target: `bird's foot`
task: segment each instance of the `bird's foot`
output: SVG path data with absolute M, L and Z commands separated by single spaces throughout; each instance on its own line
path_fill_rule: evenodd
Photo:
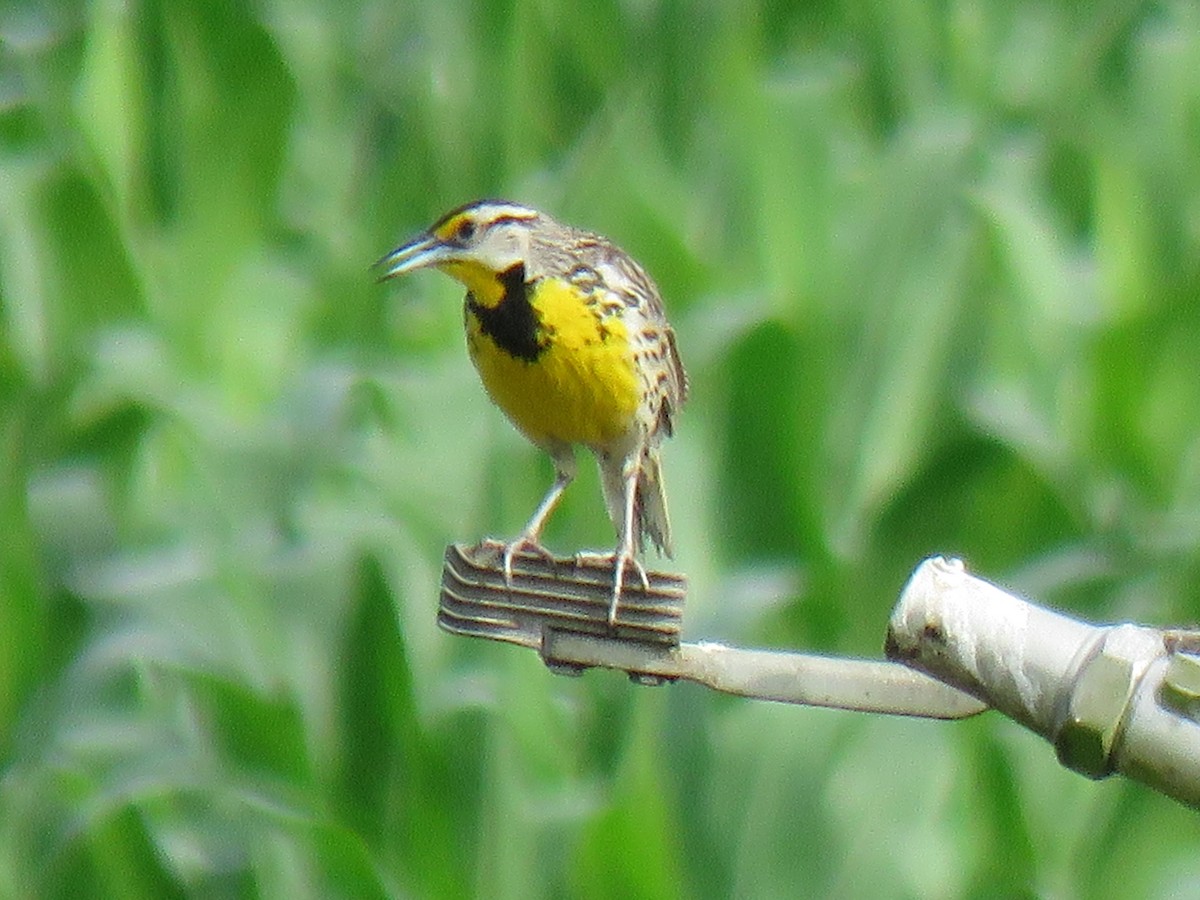
M 541 556 L 550 562 L 554 562 L 555 558 L 552 553 L 539 542 L 535 536 L 525 534 L 510 542 L 488 539 L 483 542 L 484 546 L 500 554 L 503 564 L 503 570 L 506 588 L 512 589 L 512 572 L 513 558 L 518 552 L 531 551 Z
M 618 552 L 609 557 L 614 564 L 613 586 L 608 617 L 609 628 L 615 627 L 618 609 L 624 585 L 624 577 L 626 568 L 632 565 L 639 575 L 643 590 L 648 592 L 650 588 L 649 578 L 642 564 L 632 553 Z

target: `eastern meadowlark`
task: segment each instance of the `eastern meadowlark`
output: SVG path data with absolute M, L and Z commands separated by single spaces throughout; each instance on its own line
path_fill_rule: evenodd
M 385 279 L 433 266 L 465 285 L 464 318 L 469 354 L 491 399 L 526 437 L 551 455 L 556 478 L 518 538 L 504 545 L 504 572 L 510 581 L 513 553 L 528 548 L 549 556 L 539 542 L 544 524 L 576 473 L 575 445 L 587 447 L 597 459 L 606 509 L 617 533 L 609 622 L 614 624 L 627 568 L 635 568 L 646 586 L 646 574 L 635 555 L 648 538 L 668 557 L 673 551 L 659 453 L 660 440 L 672 434 L 674 419 L 687 397 L 688 383 L 657 287 L 640 265 L 606 238 L 558 222 L 532 208 L 501 200 L 480 200 L 457 208 L 379 261 Z

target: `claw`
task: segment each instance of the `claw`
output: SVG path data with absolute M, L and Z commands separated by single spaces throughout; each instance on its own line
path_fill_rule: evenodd
M 642 564 L 634 555 L 626 553 L 614 553 L 610 558 L 614 564 L 614 571 L 613 588 L 608 617 L 609 628 L 615 627 L 618 609 L 624 584 L 624 575 L 627 566 L 631 564 L 637 571 L 644 591 L 650 591 L 650 583 L 646 572 Z
M 610 627 L 614 626 L 624 586 L 626 568 L 631 566 L 636 570 L 643 590 L 648 593 L 651 589 L 649 577 L 642 563 L 632 554 L 617 552 L 606 553 L 590 551 L 577 551 L 573 556 L 575 566 L 579 567 L 587 563 L 613 566 L 614 570 L 608 620 Z
M 638 572 L 640 580 L 642 584 L 643 591 L 648 592 L 650 591 L 651 587 L 647 572 L 645 570 L 643 565 L 634 557 L 630 557 L 629 561 L 633 563 Z
M 502 553 L 503 569 L 506 588 L 512 589 L 512 576 L 513 558 L 519 551 L 531 551 L 541 556 L 550 562 L 554 562 L 555 558 L 552 553 L 534 538 L 527 535 L 523 535 L 510 542 L 504 542 L 490 539 L 484 542 L 488 547 Z

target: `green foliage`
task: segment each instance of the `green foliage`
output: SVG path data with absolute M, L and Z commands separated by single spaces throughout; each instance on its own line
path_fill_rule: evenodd
M 1169 896 L 1200 879 L 1195 816 L 1134 784 L 1088 782 L 1059 768 L 1046 747 L 995 716 L 950 726 L 734 702 L 684 686 L 647 690 L 597 672 L 575 682 L 549 676 L 531 653 L 446 636 L 433 623 L 442 545 L 517 530 L 545 486 L 549 469 L 486 402 L 462 351 L 457 289 L 432 275 L 378 287 L 368 265 L 447 207 L 480 195 L 510 195 L 611 235 L 647 264 L 664 290 L 695 394 L 666 453 L 692 636 L 874 655 L 900 584 L 923 555 L 957 553 L 983 574 L 1089 617 L 1170 624 L 1200 619 L 1200 165 L 1200 14 L 1190 2 L 583 3 L 92 2 L 29 0 L 0 12 L 0 765 L 0 894 L 7 896 Z M 610 541 L 593 472 L 586 471 L 548 534 L 563 551 Z

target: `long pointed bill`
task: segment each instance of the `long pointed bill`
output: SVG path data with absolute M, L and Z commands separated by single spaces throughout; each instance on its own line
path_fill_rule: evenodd
M 428 234 L 423 234 L 396 249 L 377 262 L 377 267 L 384 270 L 380 276 L 381 281 L 408 273 L 414 270 L 434 265 L 442 258 L 445 247 L 438 239 Z

